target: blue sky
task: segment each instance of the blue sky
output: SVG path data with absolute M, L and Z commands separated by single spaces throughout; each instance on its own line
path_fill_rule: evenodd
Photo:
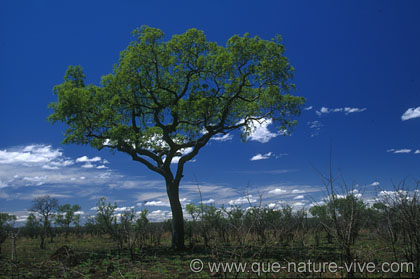
M 307 98 L 306 108 L 298 119 L 299 123 L 291 136 L 277 136 L 275 127 L 266 122 L 246 143 L 240 141 L 238 132 L 223 140 L 214 140 L 200 152 L 195 162 L 187 163 L 180 193 L 184 203 L 199 201 L 196 184 L 200 185 L 205 201 L 213 201 L 216 205 L 245 204 L 247 194 L 252 201 L 261 194 L 265 203 L 275 206 L 285 202 L 297 208 L 306 207 L 324 197 L 323 187 L 315 168 L 323 172 L 328 171 L 329 151 L 332 142 L 334 169 L 340 169 L 349 184 L 358 184 L 364 198 L 371 199 L 381 190 L 371 184 L 378 184 L 382 189 L 391 190 L 393 184 L 406 178 L 410 184 L 420 177 L 420 17 L 420 1 L 372 1 L 194 1 L 118 1 L 73 1 L 69 4 L 61 1 L 3 1 L 0 10 L 0 120 L 0 211 L 12 212 L 24 218 L 33 198 L 45 194 L 56 196 L 61 203 L 79 203 L 86 215 L 92 214 L 97 199 L 104 195 L 122 207 L 148 208 L 155 221 L 169 216 L 163 179 L 140 164 L 132 161 L 127 155 L 95 150 L 87 146 L 61 145 L 65 125 L 52 125 L 45 120 L 51 112 L 46 106 L 55 100 L 51 87 L 62 82 L 67 65 L 83 65 L 89 83 L 98 83 L 101 76 L 110 72 L 119 55 L 132 39 L 130 32 L 138 26 L 145 25 L 161 28 L 168 38 L 193 27 L 204 31 L 208 40 L 224 44 L 231 35 L 248 33 L 267 39 L 282 34 L 287 56 L 296 70 L 294 79 L 297 89 L 294 94 Z

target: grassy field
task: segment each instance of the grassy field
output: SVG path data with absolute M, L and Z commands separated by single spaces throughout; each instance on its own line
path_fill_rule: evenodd
M 267 269 L 268 263 L 279 262 L 282 266 L 290 262 L 334 262 L 341 265 L 340 252 L 334 243 L 328 244 L 324 237 L 318 247 L 314 247 L 314 238 L 308 234 L 303 241 L 261 243 L 256 240 L 248 239 L 245 245 L 212 242 L 209 247 L 205 247 L 200 243 L 188 248 L 184 252 L 174 251 L 170 248 L 170 233 L 165 233 L 161 245 L 136 248 L 135 260 L 131 260 L 128 248 L 118 251 L 114 242 L 106 236 L 72 235 L 66 240 L 61 236 L 57 236 L 52 243 L 48 243 L 45 250 L 39 249 L 39 239 L 34 239 L 21 237 L 17 241 L 17 258 L 13 262 L 10 258 L 11 242 L 9 238 L 2 246 L 2 252 L 0 260 L 0 278 L 174 278 L 339 278 L 346 277 L 346 273 L 343 269 L 336 272 L 310 272 L 310 270 L 300 270 L 300 272 L 271 272 Z M 391 249 L 378 239 L 373 238 L 368 234 L 362 234 L 360 240 L 354 248 L 358 262 L 373 262 L 377 264 L 394 261 Z M 219 263 L 217 262 L 236 263 L 248 263 L 244 272 L 210 270 L 208 263 Z M 371 273 L 356 273 L 354 277 L 363 278 L 392 278 L 396 276 L 407 278 L 413 278 L 410 273 L 402 273 L 382 272 L 378 269 Z M 190 270 L 191 259 L 200 259 L 204 264 L 203 271 L 195 273 Z

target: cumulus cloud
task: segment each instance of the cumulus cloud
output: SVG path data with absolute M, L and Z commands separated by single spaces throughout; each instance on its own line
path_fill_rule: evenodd
M 304 199 L 304 195 L 299 195 L 295 197 L 293 198 L 295 199 Z
M 165 221 L 172 218 L 172 214 L 171 211 L 167 210 L 157 210 L 150 212 L 147 217 L 149 217 L 147 218 L 153 222 L 160 222 Z
M 377 181 L 375 181 L 371 183 L 370 186 L 378 186 L 381 184 Z
M 78 158 L 77 157 L 76 162 L 97 162 L 101 161 L 101 157 L 95 156 L 97 157 L 90 158 L 86 156 L 83 156 Z
M 389 149 L 386 151 L 392 153 L 396 154 L 400 154 L 409 153 L 411 152 L 411 149 L 407 149 L 406 148 L 402 149 Z
M 209 200 L 205 200 L 200 203 L 204 204 L 211 204 L 215 202 L 215 200 L 213 199 L 207 199 Z
M 128 211 L 135 208 L 133 207 L 135 206 L 130 206 L 132 207 L 117 207 L 115 208 L 115 212 L 123 212 Z
M 273 155 L 272 152 L 269 152 L 265 154 L 257 154 L 255 155 L 250 159 L 251 161 L 262 160 L 268 159 Z
M 401 116 L 401 120 L 404 121 L 411 119 L 418 118 L 420 117 L 420 106 L 416 108 L 410 108 Z
M 362 112 L 368 109 L 364 108 L 354 108 L 350 107 L 338 108 L 333 108 L 321 107 L 321 109 L 316 111 L 317 116 L 321 116 L 325 114 L 340 112 L 344 113 L 346 115 L 352 114 L 353 113 Z
M 307 111 L 312 110 L 313 106 L 308 106 L 310 107 L 306 107 L 303 109 Z
M 302 193 L 306 193 L 306 191 L 298 189 L 293 189 L 292 192 L 294 194 Z
M 278 207 L 277 206 L 277 204 L 275 203 L 270 203 L 266 206 L 271 209 Z
M 82 168 L 90 169 L 91 168 L 104 169 L 108 168 L 108 167 L 104 165 L 110 163 L 106 160 L 101 158 L 102 157 L 97 156 L 90 158 L 87 156 L 83 156 L 76 159 L 76 163 L 83 163 Z M 100 163 L 100 165 L 96 165 L 95 163 Z
M 95 168 L 97 169 L 107 169 L 108 167 L 104 165 L 100 165 Z
M 418 149 L 413 153 L 417 154 L 420 154 L 420 149 Z
M 77 159 L 72 159 L 65 156 L 61 150 L 53 147 L 51 145 L 33 144 L 34 145 L 12 147 L 4 150 L 0 150 L 0 188 L 2 188 L 3 193 L 0 198 L 5 198 L 9 200 L 27 200 L 42 195 L 49 194 L 52 196 L 66 198 L 73 197 L 84 197 L 89 196 L 104 190 L 97 186 L 104 186 L 115 181 L 121 182 L 123 176 L 117 172 L 93 168 L 83 168 L 75 164 Z M 89 162 L 82 162 L 82 164 L 92 164 Z M 92 161 L 91 159 L 85 160 L 81 157 L 83 161 Z M 99 160 L 94 159 L 95 162 Z
M 149 201 L 145 202 L 144 206 L 155 206 L 170 207 L 170 206 L 169 202 L 160 201 L 160 200 L 158 201 Z
M 65 158 L 62 158 L 62 152 L 58 149 L 54 149 L 49 145 L 31 145 L 24 147 L 16 147 L 9 150 L 0 150 L 0 164 L 16 164 L 29 166 L 32 165 L 38 165 L 42 164 L 55 163 L 55 166 L 68 165 L 72 164 L 72 160 L 65 160 Z
M 287 193 L 287 190 L 281 189 L 282 188 L 278 188 L 268 191 L 269 194 L 278 195 Z
M 88 162 L 84 164 L 80 167 L 85 168 L 94 168 L 94 165 L 89 162 Z
M 272 139 L 280 135 L 282 133 L 275 133 L 271 132 L 268 128 L 268 126 L 272 124 L 272 120 L 270 119 L 263 119 L 258 121 L 254 119 L 251 123 L 251 132 L 248 136 L 247 139 L 252 141 L 256 141 L 262 143 L 266 143 L 270 141 Z
M 295 202 L 290 205 L 294 208 L 293 209 L 297 210 L 295 209 L 300 209 L 304 207 L 305 205 L 305 203 L 303 202 Z
M 404 200 L 404 199 L 408 200 L 412 199 L 411 193 L 405 190 L 399 190 L 395 191 L 389 190 L 383 190 L 378 194 L 378 198 L 381 200 L 386 199 L 395 200 L 393 201 Z
M 244 197 L 240 197 L 236 199 L 232 200 L 229 201 L 229 205 L 239 205 L 247 203 L 253 203 L 257 201 L 252 195 L 248 195 Z
M 187 148 L 183 149 L 180 150 L 181 156 L 176 156 L 172 158 L 171 164 L 177 164 L 181 158 L 183 156 L 187 154 L 192 152 L 193 150 L 192 146 Z M 193 162 L 196 160 L 192 160 L 189 162 Z

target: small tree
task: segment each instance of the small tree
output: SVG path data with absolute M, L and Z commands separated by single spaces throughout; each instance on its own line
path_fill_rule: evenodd
M 40 234 L 40 231 L 41 225 L 39 221 L 36 217 L 34 213 L 30 213 L 26 220 L 24 228 L 25 234 L 32 238 L 32 239 L 36 237 Z
M 311 208 L 311 214 L 319 218 L 320 221 L 326 231 L 335 238 L 336 242 L 343 252 L 344 260 L 348 266 L 354 261 L 355 257 L 352 247 L 359 235 L 361 229 L 366 221 L 365 217 L 367 210 L 366 204 L 353 193 L 347 193 L 344 197 L 338 196 L 333 192 L 328 197 L 325 205 L 318 206 Z M 348 275 L 349 279 L 354 277 L 353 270 L 351 269 Z
M 139 247 L 140 247 L 145 244 L 145 240 L 147 229 L 149 222 L 148 217 L 147 219 L 148 211 L 149 210 L 145 209 L 141 211 L 140 210 L 140 215 L 138 219 L 136 221 L 136 230 L 138 237 L 139 243 Z
M 405 185 L 405 181 L 403 181 L 399 184 L 394 186 L 394 191 L 381 191 L 380 200 L 383 206 L 382 208 L 388 223 L 389 240 L 390 240 L 393 248 L 395 257 L 397 257 L 395 250 L 395 246 L 398 244 L 402 249 L 403 255 L 406 260 L 414 264 L 414 270 L 415 274 L 420 276 L 420 189 L 419 191 L 420 182 L 417 182 L 413 190 Z
M 119 253 L 123 247 L 124 238 L 125 236 L 122 230 L 122 227 L 120 223 L 118 223 L 118 217 L 115 211 L 118 205 L 114 202 L 113 204 L 107 201 L 105 197 L 101 197 L 97 203 L 96 223 L 99 229 L 104 233 L 108 233 L 115 242 L 116 240 L 118 247 Z M 124 218 L 124 220 L 130 219 L 128 213 Z
M 40 246 L 41 249 L 45 249 L 45 238 L 49 235 L 52 241 L 53 235 L 51 224 L 52 219 L 54 216 L 58 208 L 58 200 L 47 195 L 46 196 L 42 196 L 34 199 L 32 203 L 32 208 L 31 206 L 30 211 L 38 213 L 39 217 L 39 221 L 41 224 L 41 230 L 40 235 L 41 239 Z
M 58 212 L 56 218 L 56 223 L 64 228 L 65 234 L 65 239 L 67 240 L 70 229 L 70 225 L 72 224 L 76 225 L 79 223 L 80 219 L 80 214 L 74 214 L 82 208 L 80 206 L 76 204 L 76 205 L 65 204 L 60 206 L 59 205 Z
M 300 114 L 300 108 L 305 99 L 288 94 L 295 87 L 290 82 L 294 69 L 283 54 L 285 50 L 280 35 L 270 41 L 264 40 L 257 37 L 251 38 L 247 33 L 243 37 L 236 35 L 228 40 L 225 47 L 213 42 L 208 42 L 203 32 L 193 28 L 180 35 L 175 35 L 168 41 L 164 41 L 164 33 L 157 28 L 143 27 L 132 32 L 136 39 L 121 54 L 120 59 L 113 72 L 102 79 L 101 86 L 85 85 L 85 76 L 80 66 L 70 66 L 65 74 L 63 83 L 54 87 L 54 92 L 58 97 L 58 101 L 49 105 L 54 111 L 48 119 L 53 122 L 60 121 L 69 125 L 65 135 L 64 143 L 90 144 L 94 148 L 101 149 L 105 147 L 127 153 L 133 160 L 141 163 L 164 178 L 172 212 L 172 246 L 180 249 L 184 249 L 184 224 L 183 213 L 179 197 L 179 186 L 183 175 L 185 163 L 192 160 L 213 136 L 226 134 L 231 131 L 241 129 L 244 140 L 254 128 L 257 122 L 272 121 L 279 124 L 278 128 L 285 134 L 295 123 L 294 117 Z M 176 162 L 177 166 L 172 169 L 171 164 Z
M 15 219 L 16 221 L 16 216 L 8 213 L 0 213 L 0 255 L 1 253 L 1 247 L 3 243 L 7 238 L 10 231 L 12 230 Z
M 197 221 L 200 214 L 200 208 L 197 207 L 193 204 L 187 204 L 185 208 L 186 212 L 190 215 L 192 220 L 186 224 L 188 225 L 187 234 L 190 240 L 190 245 L 192 248 L 195 244 L 195 228 L 197 225 Z

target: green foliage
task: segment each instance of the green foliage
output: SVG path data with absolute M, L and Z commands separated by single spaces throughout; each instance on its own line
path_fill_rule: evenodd
M 79 223 L 80 219 L 80 214 L 74 214 L 82 208 L 80 206 L 76 204 L 76 205 L 65 204 L 60 206 L 59 205 L 58 212 L 56 218 L 56 222 L 61 225 L 65 227 L 69 227 L 72 222 L 75 225 Z
M 113 72 L 103 77 L 100 86 L 84 84 L 85 76 L 80 66 L 69 66 L 64 78 L 64 82 L 54 87 L 54 92 L 58 97 L 58 101 L 49 105 L 54 111 L 48 118 L 52 123 L 60 121 L 69 125 L 65 135 L 64 143 L 89 144 L 98 149 L 108 147 L 129 153 L 133 157 L 146 156 L 157 162 L 159 167 L 164 161 L 167 166 L 179 150 L 190 147 L 201 148 L 212 136 L 243 127 L 244 136 L 252 130 L 252 121 L 270 118 L 279 122 L 279 129 L 284 131 L 297 124 L 292 118 L 300 113 L 300 108 L 304 103 L 304 98 L 292 96 L 288 92 L 295 87 L 290 81 L 293 74 L 293 68 L 283 54 L 285 50 L 280 35 L 270 41 L 255 37 L 235 35 L 227 41 L 226 46 L 207 41 L 203 32 L 196 29 L 191 29 L 164 42 L 164 33 L 158 29 L 145 26 L 135 30 L 133 34 L 136 38 L 121 54 L 118 64 L 114 66 Z
M 96 205 L 97 205 L 97 211 L 96 218 L 95 220 L 98 227 L 104 232 L 113 235 L 115 230 L 116 230 L 117 218 L 115 214 L 115 209 L 117 208 L 117 204 L 115 203 L 111 204 L 109 201 L 107 204 L 107 201 L 105 197 L 101 197 L 103 198 L 100 198 Z
M 27 218 L 25 224 L 24 228 L 26 233 L 32 238 L 38 234 L 39 234 L 41 226 L 41 224 L 39 220 L 36 217 L 34 213 L 30 213 Z
M 1 251 L 1 246 L 2 244 L 6 239 L 8 235 L 8 233 L 13 227 L 14 223 L 16 220 L 16 216 L 8 213 L 4 213 L 0 212 L 0 253 Z
M 67 237 L 70 229 L 70 226 L 73 222 L 73 225 L 78 226 L 79 226 L 80 218 L 80 214 L 75 213 L 81 209 L 80 205 L 75 204 L 77 205 L 64 204 L 64 205 L 59 206 L 57 216 L 56 214 L 55 220 L 57 224 L 63 227 L 66 233 L 66 237 Z

